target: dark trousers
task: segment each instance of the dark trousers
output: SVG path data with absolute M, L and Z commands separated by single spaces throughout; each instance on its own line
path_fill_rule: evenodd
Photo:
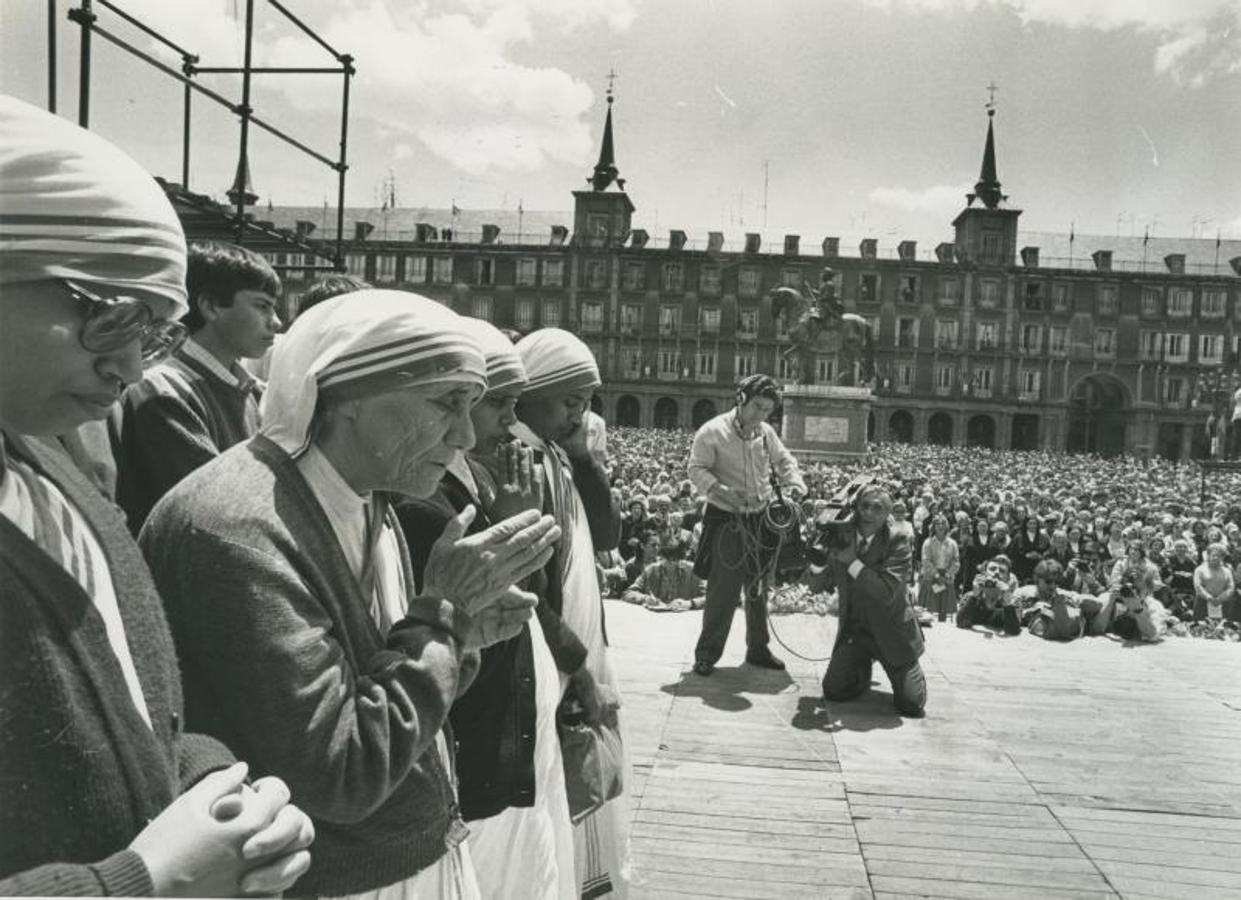
M 747 656 L 766 652 L 769 640 L 765 597 L 752 586 L 756 573 L 747 570 L 746 547 L 740 528 L 741 519 L 723 523 L 716 529 L 711 554 L 711 563 L 707 581 L 702 628 L 695 650 L 695 662 L 714 665 L 722 655 L 729 635 L 737 604 L 744 588 L 749 595 L 745 607 Z
M 870 689 L 873 663 L 878 658 L 892 686 L 894 705 L 900 714 L 919 717 L 924 712 L 927 696 L 926 679 L 918 661 L 902 666 L 894 666 L 883 660 L 873 642 L 867 635 L 846 635 L 835 646 L 823 679 L 824 698 L 829 701 L 848 701 L 860 696 Z

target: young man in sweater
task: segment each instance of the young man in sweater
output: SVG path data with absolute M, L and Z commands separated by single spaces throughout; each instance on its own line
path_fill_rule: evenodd
M 275 308 L 282 287 L 278 276 L 262 257 L 241 247 L 209 242 L 190 247 L 187 277 L 190 309 L 182 321 L 191 335 L 181 349 L 165 363 L 145 373 L 140 383 L 126 390 L 122 403 L 121 429 L 117 460 L 117 499 L 136 535 L 155 503 L 187 474 L 258 431 L 260 386 L 239 361 L 262 357 L 273 344 L 282 323 Z
M 180 679 L 171 639 L 149 574 L 119 515 L 54 442 L 54 437 L 106 416 L 122 389 L 183 337 L 175 319 L 184 309 L 185 240 L 172 208 L 151 177 L 111 145 L 63 120 L 11 98 L 0 97 L 0 188 L 6 200 L 0 218 L 6 232 L 0 258 L 0 657 L 0 895 L 226 895 L 281 893 L 306 870 L 313 831 L 279 779 L 265 778 L 245 787 L 245 770 L 218 741 L 182 731 Z

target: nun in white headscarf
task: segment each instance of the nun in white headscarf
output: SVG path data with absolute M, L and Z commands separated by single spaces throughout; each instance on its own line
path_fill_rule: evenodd
M 187 477 L 155 508 L 141 538 L 164 600 L 185 667 L 188 721 L 248 753 L 258 769 L 281 774 L 316 823 L 316 853 L 309 873 L 294 887 L 294 893 L 323 896 L 473 898 L 479 894 L 453 784 L 452 758 L 441 731 L 450 705 L 472 676 L 484 636 L 478 623 L 499 609 L 511 636 L 528 617 L 534 598 L 500 605 L 495 579 L 505 588 L 545 562 L 557 533 L 550 519 L 532 512 L 509 530 L 505 545 L 458 542 L 471 517 L 453 519 L 437 548 L 458 554 L 428 575 L 422 594 L 416 594 L 406 542 L 386 499 L 392 492 L 422 497 L 433 493 L 450 461 L 474 442 L 469 412 L 486 386 L 485 358 L 460 318 L 437 303 L 407 292 L 366 290 L 328 300 L 297 320 L 275 353 L 263 405 L 264 431 Z

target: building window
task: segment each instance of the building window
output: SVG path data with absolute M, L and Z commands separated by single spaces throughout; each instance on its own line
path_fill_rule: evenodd
M 983 261 L 989 263 L 997 263 L 1003 261 L 1003 242 L 1002 237 L 999 233 L 991 232 L 985 232 L 982 236 L 982 249 Z
M 621 353 L 622 377 L 629 380 L 635 380 L 642 377 L 642 354 L 639 348 L 628 346 L 622 346 Z
M 623 279 L 623 286 L 625 291 L 641 291 L 645 289 L 646 275 L 646 266 L 641 262 L 629 261 L 625 263 Z
M 494 285 L 494 260 L 489 258 L 483 258 L 476 261 L 476 270 L 477 278 L 476 283 L 480 285 Z
M 558 300 L 545 300 L 542 304 L 541 314 L 543 327 L 559 327 L 561 316 L 561 302 Z
M 897 321 L 896 346 L 899 348 L 917 348 L 918 328 L 917 330 L 918 319 L 911 317 L 900 317 Z
M 1180 377 L 1167 377 L 1164 382 L 1163 398 L 1165 403 L 1175 405 L 1179 405 L 1183 402 L 1185 393 L 1184 388 L 1184 380 Z
M 913 365 L 906 363 L 896 364 L 895 371 L 895 388 L 898 392 L 905 393 L 911 393 L 913 384 Z
M 794 267 L 788 267 L 781 270 L 780 281 L 781 285 L 800 289 L 803 280 L 801 270 Z
M 597 333 L 603 330 L 603 302 L 582 302 L 581 307 L 581 328 L 583 332 Z
M 936 367 L 936 375 L 935 390 L 937 395 L 947 395 L 951 393 L 956 377 L 956 367 L 953 365 L 941 365 Z
M 346 267 L 348 274 L 360 278 L 366 278 L 366 255 L 358 253 L 350 253 L 346 255 Z
M 704 382 L 714 382 L 716 378 L 717 352 L 714 349 L 709 351 L 698 351 L 696 358 L 696 364 L 695 377 L 697 381 Z
M 830 357 L 824 357 L 820 356 L 816 361 L 816 374 L 817 382 L 821 384 L 832 384 L 835 380 L 835 359 Z
M 1000 281 L 993 279 L 982 279 L 980 283 L 979 305 L 984 308 L 997 308 L 999 304 L 1000 290 Z
M 1184 333 L 1167 333 L 1165 337 L 1165 344 L 1166 350 L 1165 359 L 1169 362 L 1187 362 L 1189 355 L 1189 335 Z
M 606 260 L 596 259 L 587 259 L 585 263 L 583 274 L 583 286 L 589 289 L 598 290 L 606 288 L 607 284 L 607 265 Z
M 777 377 L 782 381 L 788 381 L 793 379 L 798 376 L 796 362 L 780 353 L 778 357 L 778 372 Z
M 1202 294 L 1200 316 L 1205 319 L 1220 319 L 1224 317 L 1226 312 L 1226 293 L 1222 290 L 1204 290 Z
M 1041 371 L 1033 369 L 1022 369 L 1019 376 L 1019 399 L 1030 401 L 1039 399 L 1041 380 Z
M 1068 329 L 1064 326 L 1052 326 L 1049 330 L 1049 352 L 1053 355 L 1064 356 L 1067 352 L 1067 339 Z
M 1140 333 L 1139 359 L 1149 361 L 1156 361 L 1161 359 L 1163 347 L 1163 333 L 1158 331 L 1144 330 Z
M 637 334 L 640 330 L 642 322 L 643 312 L 643 308 L 641 304 L 633 303 L 627 303 L 622 306 L 621 311 L 621 326 L 624 333 L 629 334 Z
M 427 258 L 424 256 L 406 256 L 405 263 L 404 281 L 414 283 L 425 283 L 427 279 Z
M 543 285 L 547 287 L 562 287 L 564 282 L 564 261 L 559 259 L 554 260 L 545 260 L 543 263 Z
M 661 274 L 661 290 L 666 293 L 679 293 L 684 291 L 684 267 L 680 262 L 663 263 Z
M 1221 334 L 1200 334 L 1199 341 L 1198 363 L 1206 365 L 1217 365 L 1223 363 L 1224 338 Z
M 1042 352 L 1042 326 L 1037 324 L 1024 324 L 1021 330 L 1021 339 L 1020 348 L 1023 353 L 1032 354 L 1037 354 Z
M 1044 296 L 1042 283 L 1036 282 L 1029 282 L 1024 285 L 1023 302 L 1023 310 L 1026 312 L 1042 312 L 1044 309 Z
M 534 300 L 529 299 L 518 299 L 515 304 L 515 325 L 518 331 L 528 332 L 534 328 L 535 308 Z
M 587 219 L 587 233 L 590 238 L 598 240 L 606 240 L 609 234 L 608 214 L 588 214 Z
M 736 374 L 738 379 L 750 376 L 756 373 L 755 355 L 751 353 L 736 354 Z
M 918 286 L 918 276 L 908 275 L 899 276 L 898 283 L 898 300 L 903 303 L 914 304 L 919 303 Z
M 713 296 L 718 296 L 721 291 L 721 269 L 717 266 L 703 266 L 700 270 L 700 278 L 699 289 L 702 294 Z
M 993 369 L 990 367 L 980 367 L 973 370 L 972 381 L 973 386 L 972 390 L 974 395 L 981 398 L 987 398 L 991 396 L 993 391 Z
M 473 297 L 471 303 L 471 316 L 486 321 L 491 321 L 492 315 L 492 299 L 489 297 Z
M 387 254 L 381 254 L 376 256 L 376 267 L 375 278 L 376 282 L 394 282 L 396 277 L 396 259 L 395 255 Z
M 433 282 L 436 284 L 451 284 L 453 280 L 453 261 L 452 257 L 435 257 L 433 265 Z
M 761 289 L 761 270 L 754 267 L 743 267 L 739 270 L 738 281 L 738 294 L 742 297 L 751 298 L 759 296 Z
M 935 333 L 936 347 L 942 350 L 953 350 L 957 348 L 959 333 L 959 323 L 955 320 L 936 320 Z
M 658 377 L 662 380 L 677 380 L 681 377 L 680 368 L 680 359 L 678 350 L 661 350 L 658 355 L 659 366 L 658 371 Z
M 1066 312 L 1069 307 L 1070 286 L 1065 283 L 1056 283 L 1052 285 L 1052 308 L 1054 312 L 1061 313 Z
M 864 273 L 860 276 L 859 285 L 859 294 L 858 298 L 859 302 L 878 302 L 879 298 L 879 276 L 875 273 Z
M 1115 345 L 1116 333 L 1114 328 L 1096 328 L 1095 333 L 1094 349 L 1096 355 L 1110 357 L 1115 355 Z
M 516 285 L 528 287 L 536 285 L 537 275 L 537 263 L 536 259 L 528 257 L 524 257 L 517 260 L 516 269 Z
M 1151 287 L 1143 287 L 1141 297 L 1141 315 L 1147 317 L 1155 317 L 1160 315 L 1160 309 L 1161 293 L 1159 288 Z
M 961 284 L 960 280 L 955 277 L 941 277 L 938 282 L 938 297 L 940 305 L 953 306 L 958 304 L 960 296 Z
M 1175 289 L 1171 291 L 1168 303 L 1167 316 L 1181 318 L 1190 316 L 1192 309 L 1192 292 L 1187 289 Z
M 977 330 L 977 349 L 981 351 L 993 350 L 998 347 L 998 322 L 979 322 Z
M 774 319 L 775 333 L 777 340 L 786 340 L 789 335 L 789 316 L 787 312 Z
M 675 305 L 665 304 L 660 307 L 659 314 L 659 331 L 662 336 L 675 336 L 679 330 L 680 318 L 680 307 Z
M 1101 285 L 1098 287 L 1097 300 L 1097 313 L 1101 316 L 1113 317 L 1117 314 L 1118 308 L 1118 290 L 1116 285 Z
M 702 332 L 708 334 L 718 334 L 720 323 L 720 309 L 717 307 L 703 307 L 700 312 L 701 316 L 700 323 Z
M 740 338 L 756 338 L 758 331 L 758 310 L 743 308 L 738 311 L 738 319 L 737 336 Z

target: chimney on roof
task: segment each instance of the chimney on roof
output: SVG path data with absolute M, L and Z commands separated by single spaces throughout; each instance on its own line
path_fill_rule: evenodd
M 549 245 L 555 247 L 563 246 L 568 238 L 568 231 L 566 227 L 562 225 L 552 225 L 550 229 L 550 234 Z
M 641 248 L 645 247 L 649 239 L 649 235 L 647 230 L 638 228 L 640 229 L 634 229 L 631 233 L 630 246 L 634 248 Z
M 679 251 L 684 248 L 687 241 L 687 235 L 683 230 L 677 229 L 671 229 L 669 233 L 669 249 L 675 251 Z
M 500 232 L 500 226 L 493 224 L 483 224 L 481 242 L 484 244 L 496 244 Z
M 824 238 L 821 244 L 823 256 L 831 258 L 839 256 L 839 237 L 829 236 Z
M 866 238 L 861 241 L 859 247 L 860 256 L 864 259 L 875 259 L 877 256 L 877 239 L 871 238 Z
M 1091 256 L 1097 271 L 1112 271 L 1112 250 L 1097 250 Z
M 444 242 L 452 242 L 454 239 L 454 230 L 451 228 L 443 228 L 440 233 L 440 239 Z
M 744 251 L 747 253 L 758 253 L 761 247 L 761 235 L 758 233 L 745 233 Z
M 355 221 L 354 240 L 359 242 L 366 241 L 369 235 L 374 229 L 374 224 L 364 221 Z
M 316 225 L 314 222 L 306 220 L 297 220 L 295 223 L 295 232 L 299 238 L 304 238 L 308 237 L 314 232 Z
M 950 242 L 942 242 L 936 246 L 935 251 L 936 258 L 939 262 L 946 263 L 950 263 L 954 262 L 955 256 L 955 245 Z
M 1164 262 L 1169 273 L 1175 275 L 1181 275 L 1185 274 L 1185 254 L 1181 253 L 1171 253 L 1164 256 Z
M 1024 267 L 1033 269 L 1039 267 L 1039 247 L 1033 246 L 1025 246 L 1020 251 L 1020 256 Z
M 799 255 L 799 248 L 800 236 L 795 234 L 786 234 L 784 238 L 784 256 L 795 256 Z
M 436 228 L 428 223 L 422 222 L 415 223 L 415 243 L 426 243 L 438 240 L 438 232 Z
M 722 232 L 716 231 L 711 231 L 708 234 L 707 252 L 712 253 L 718 253 L 722 251 L 724 242 L 724 236 Z
M 916 241 L 910 240 L 900 241 L 897 248 L 899 260 L 911 262 L 916 260 Z

